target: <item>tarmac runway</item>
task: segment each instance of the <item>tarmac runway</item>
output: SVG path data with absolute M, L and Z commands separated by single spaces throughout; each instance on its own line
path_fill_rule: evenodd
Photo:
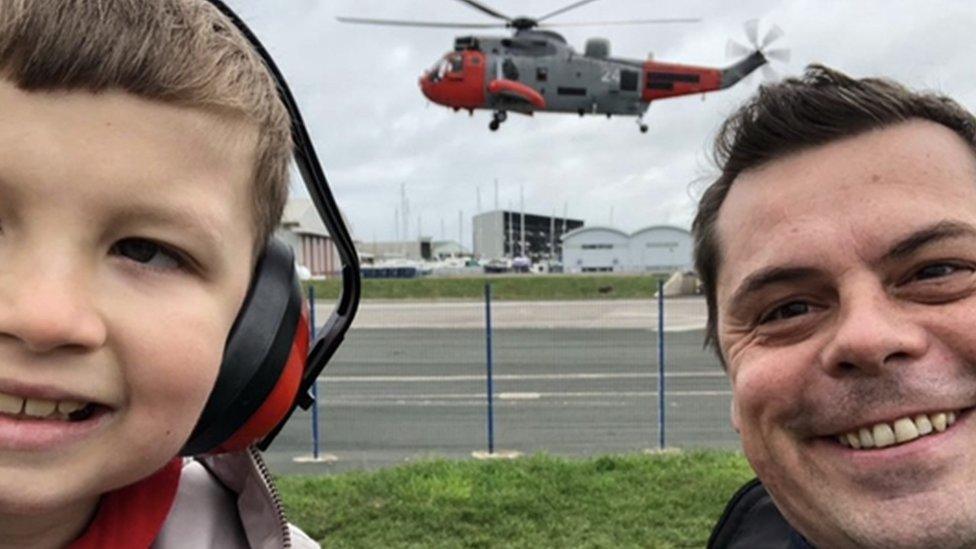
M 339 458 L 333 463 L 295 463 L 294 457 L 311 454 L 311 412 L 297 411 L 267 455 L 273 469 L 283 473 L 315 473 L 384 467 L 423 457 L 467 458 L 488 447 L 487 350 L 484 323 L 474 327 L 474 309 L 484 314 L 484 303 L 401 303 L 367 304 L 341 348 L 318 382 L 320 451 Z M 521 312 L 509 302 L 493 307 L 493 404 L 495 450 L 579 456 L 657 448 L 659 441 L 659 416 L 656 303 L 652 301 L 523 303 Z M 730 397 L 729 384 L 715 356 L 701 347 L 704 303 L 700 298 L 667 301 L 665 340 L 665 445 L 686 448 L 737 448 L 739 440 L 728 424 Z M 644 319 L 645 328 L 633 327 L 634 318 Z M 600 316 L 602 325 L 598 327 L 589 315 Z

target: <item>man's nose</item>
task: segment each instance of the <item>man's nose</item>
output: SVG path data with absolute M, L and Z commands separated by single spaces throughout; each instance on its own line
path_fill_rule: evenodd
M 871 287 L 862 286 L 856 291 L 851 291 L 846 300 L 842 298 L 833 336 L 821 354 L 821 364 L 832 375 L 843 375 L 857 372 L 870 375 L 880 375 L 886 367 L 894 367 L 922 357 L 928 349 L 929 341 L 926 329 L 914 321 L 910 314 L 877 283 Z
M 29 270 L 0 268 L 0 340 L 12 338 L 31 351 L 40 353 L 60 349 L 90 349 L 100 347 L 107 337 L 105 320 L 95 307 L 86 275 L 75 269 L 66 268 L 63 264 L 46 270 L 43 266 Z

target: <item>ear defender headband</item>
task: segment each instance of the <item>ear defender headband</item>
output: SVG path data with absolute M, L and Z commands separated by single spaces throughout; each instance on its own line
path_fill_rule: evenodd
M 289 246 L 274 238 L 270 239 L 257 264 L 248 294 L 231 330 L 215 385 L 193 432 L 180 455 L 194 455 L 241 450 L 256 442 L 262 450 L 267 448 L 298 406 L 306 410 L 313 404 L 310 389 L 340 344 L 357 311 L 361 290 L 358 256 L 331 192 L 294 99 L 281 73 L 261 43 L 237 15 L 220 0 L 207 0 L 236 26 L 260 56 L 274 79 L 281 100 L 290 115 L 296 164 L 314 204 L 336 246 L 341 260 L 343 289 L 336 308 L 322 329 L 314 338 L 310 338 L 309 311 L 304 301 L 295 268 L 294 255 Z

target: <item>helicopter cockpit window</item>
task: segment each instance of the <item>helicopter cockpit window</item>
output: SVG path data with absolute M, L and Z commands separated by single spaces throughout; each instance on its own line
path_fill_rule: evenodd
M 459 55 L 451 55 L 448 59 L 450 72 L 462 72 L 463 68 L 463 58 Z

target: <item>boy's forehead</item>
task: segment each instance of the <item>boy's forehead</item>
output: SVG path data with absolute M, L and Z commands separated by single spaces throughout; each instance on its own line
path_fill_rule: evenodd
M 21 180 L 29 181 L 34 191 L 55 193 L 72 181 L 85 183 L 84 193 L 91 198 L 108 192 L 117 201 L 150 202 L 168 197 L 190 201 L 221 191 L 228 215 L 247 211 L 255 162 L 256 128 L 239 117 L 213 111 L 146 100 L 124 92 L 112 91 L 95 94 L 82 91 L 25 92 L 9 82 L 0 79 L 0 159 L 0 176 L 8 187 Z

